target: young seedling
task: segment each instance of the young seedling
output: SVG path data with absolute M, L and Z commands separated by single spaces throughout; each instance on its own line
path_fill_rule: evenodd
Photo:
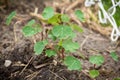
M 89 60 L 93 65 L 94 63 L 94 69 L 96 65 L 100 66 L 101 65 L 104 63 L 104 57 L 103 56 L 99 54 L 100 55 L 96 55 L 90 56 Z M 99 71 L 97 70 L 90 70 L 89 73 L 90 77 L 94 78 L 98 76 L 99 76 Z
M 43 10 L 42 14 L 43 20 L 42 20 L 44 23 L 45 24 L 49 25 L 48 24 L 52 26 L 50 30 L 46 30 L 45 29 L 44 25 L 43 27 L 36 25 L 36 24 L 35 20 L 33 20 L 29 21 L 29 23 L 23 27 L 22 31 L 25 36 L 28 37 L 33 36 L 37 34 L 43 34 L 45 30 L 47 35 L 47 37 L 46 37 L 42 40 L 36 42 L 34 46 L 34 51 L 36 55 L 40 55 L 40 54 L 44 53 L 47 54 L 45 55 L 49 57 L 53 56 L 57 56 L 56 55 L 62 59 L 64 63 L 68 68 L 70 70 L 81 70 L 82 66 L 81 68 L 81 62 L 76 58 L 70 55 L 69 53 L 74 52 L 76 52 L 77 49 L 79 49 L 79 45 L 78 43 L 73 41 L 73 37 L 74 39 L 76 35 L 74 31 L 72 30 L 76 29 L 80 31 L 78 32 L 82 32 L 83 31 L 80 27 L 75 24 L 71 24 L 69 16 L 65 14 L 55 13 L 53 8 L 51 7 L 47 7 Z M 82 17 L 83 19 L 83 16 L 79 16 L 79 18 Z M 79 13 L 76 14 L 79 15 Z M 42 37 L 44 36 L 39 36 Z

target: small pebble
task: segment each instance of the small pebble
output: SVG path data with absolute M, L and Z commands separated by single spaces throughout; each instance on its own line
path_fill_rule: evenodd
M 11 65 L 12 61 L 10 60 L 5 60 L 4 66 L 7 67 L 9 67 Z

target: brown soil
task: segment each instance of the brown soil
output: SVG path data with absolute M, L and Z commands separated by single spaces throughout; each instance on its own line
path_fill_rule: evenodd
M 109 38 L 104 37 L 100 34 L 96 32 L 95 32 L 88 28 L 89 24 L 90 23 L 83 24 L 84 33 L 80 34 L 81 33 L 77 33 L 77 36 L 75 40 L 81 45 L 81 47 L 78 51 L 78 53 L 74 53 L 73 55 L 81 60 L 83 67 L 83 71 L 69 71 L 59 60 L 55 60 L 53 57 L 49 58 L 44 55 L 35 56 L 34 54 L 33 47 L 33 42 L 29 39 L 31 38 L 25 38 L 21 32 L 21 30 L 24 24 L 26 24 L 27 21 L 33 18 L 29 14 L 30 12 L 34 12 L 34 8 L 37 7 L 39 8 L 39 13 L 42 11 L 45 6 L 44 2 L 45 3 L 49 1 L 50 5 L 52 2 L 53 1 L 45 0 L 14 0 L 13 2 L 11 1 L 8 8 L 0 8 L 0 80 L 94 80 L 90 78 L 85 71 L 93 68 L 93 66 L 88 60 L 89 56 L 95 54 L 102 54 L 105 58 L 105 62 L 102 66 L 95 68 L 98 69 L 100 72 L 100 76 L 95 79 L 98 80 L 112 80 L 117 77 L 120 77 L 120 57 L 118 63 L 117 61 L 116 63 L 110 56 L 109 57 L 110 51 L 114 51 L 120 56 L 120 46 L 117 46 L 116 48 L 116 44 L 111 42 Z M 13 20 L 10 26 L 8 26 L 5 24 L 6 16 L 11 13 L 10 12 L 14 11 L 15 9 L 19 15 L 18 18 L 17 18 Z M 6 67 L 5 68 L 4 62 L 5 64 L 5 60 L 9 60 L 13 63 L 10 66 Z M 18 23 L 16 23 L 19 18 L 21 18 L 22 22 Z M 83 55 L 84 58 L 81 58 L 80 55 Z M 16 33 L 17 37 L 14 36 L 14 33 Z M 14 32 L 14 27 L 16 27 L 15 31 Z M 57 65 L 55 65 L 55 62 L 57 62 Z M 77 6 L 80 7 L 82 6 Z

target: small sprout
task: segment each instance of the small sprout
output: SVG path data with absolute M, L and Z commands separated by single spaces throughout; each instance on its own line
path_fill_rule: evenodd
M 97 70 L 90 70 L 89 73 L 90 77 L 95 78 L 98 76 L 99 76 L 99 71 Z
M 111 52 L 110 55 L 113 59 L 113 60 L 118 61 L 118 56 L 115 52 Z
M 42 53 L 45 47 L 48 43 L 48 41 L 47 40 L 43 40 L 43 41 L 36 42 L 34 46 L 34 50 L 36 55 L 38 55 Z
M 48 57 L 55 56 L 56 54 L 57 53 L 53 50 L 46 50 L 45 52 Z
M 14 17 L 16 16 L 16 11 L 11 12 L 13 13 L 9 13 L 11 14 L 7 17 L 6 24 L 9 25 Z
M 81 10 L 77 10 L 76 9 L 75 14 L 79 20 L 83 22 L 84 21 L 85 21 L 84 15 L 82 11 Z
M 81 64 L 81 62 L 76 58 L 72 56 L 66 56 L 64 60 L 64 64 L 67 66 L 69 70 L 81 70 L 82 69 Z
M 93 64 L 95 64 L 99 66 L 100 65 L 103 63 L 104 63 L 104 57 L 101 55 L 92 55 L 94 56 L 90 56 L 89 61 Z
M 54 9 L 51 7 L 47 7 L 43 10 L 42 14 L 43 18 L 47 20 L 53 17 L 54 15 Z

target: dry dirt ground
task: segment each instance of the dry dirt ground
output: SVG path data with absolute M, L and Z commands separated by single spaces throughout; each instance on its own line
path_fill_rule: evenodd
M 89 56 L 95 54 L 101 54 L 105 57 L 105 61 L 103 65 L 97 68 L 100 72 L 99 78 L 98 76 L 96 79 L 97 80 L 112 80 L 117 77 L 120 77 L 120 57 L 118 63 L 117 61 L 116 63 L 109 55 L 111 51 L 114 51 L 120 56 L 120 46 L 115 43 L 111 42 L 109 38 L 107 38 L 99 33 L 94 31 L 90 28 L 88 27 L 89 25 L 89 23 L 83 23 L 82 27 L 84 31 L 83 33 L 77 33 L 77 36 L 75 40 L 79 43 L 81 47 L 76 54 L 75 52 L 74 55 L 74 56 L 79 58 L 80 59 L 82 63 L 83 71 L 69 71 L 63 64 L 58 61 L 57 65 L 53 65 L 54 59 L 53 57 L 49 58 L 43 55 L 35 56 L 34 55 L 33 46 L 33 42 L 29 39 L 31 38 L 25 38 L 21 32 L 22 27 L 31 19 L 34 18 L 29 15 L 30 12 L 34 12 L 35 7 L 38 7 L 39 9 L 39 13 L 42 11 L 45 6 L 45 2 L 47 2 L 51 4 L 52 2 L 52 0 L 51 1 L 47 0 L 14 0 L 13 2 L 11 1 L 8 8 L 0 8 L 0 80 L 92 80 L 85 71 L 93 68 L 93 66 L 88 60 Z M 11 11 L 16 10 L 19 15 L 18 18 L 19 21 L 19 18 L 24 18 L 22 19 L 23 21 L 22 22 L 17 24 L 17 19 L 13 20 L 10 26 L 7 26 L 5 23 L 6 17 Z M 6 67 L 5 66 L 5 60 L 9 60 L 12 62 L 10 66 Z M 15 37 L 15 32 L 17 36 Z M 80 55 L 84 56 L 82 57 L 82 59 Z M 14 27 L 16 28 L 14 31 Z M 81 2 L 80 5 L 82 4 Z M 80 7 L 82 6 L 77 6 Z

